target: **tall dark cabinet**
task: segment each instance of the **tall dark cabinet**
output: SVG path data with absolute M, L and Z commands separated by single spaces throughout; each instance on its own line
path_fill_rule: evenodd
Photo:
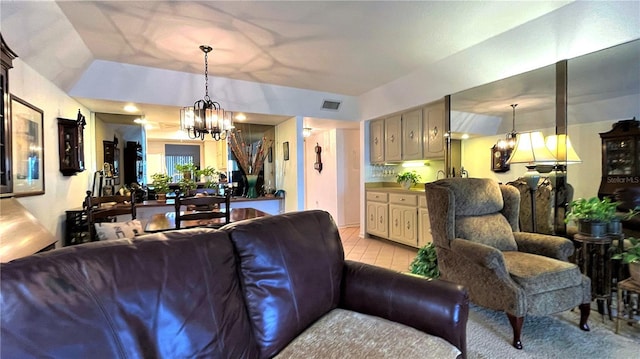
M 10 194 L 13 190 L 11 176 L 11 123 L 11 119 L 9 100 L 9 70 L 13 67 L 12 62 L 17 56 L 6 44 L 0 33 L 1 55 L 0 88 L 2 95 L 2 101 L 0 101 L 0 117 L 1 121 L 0 130 L 0 195 Z
M 128 186 L 135 182 L 139 184 L 142 183 L 143 168 L 142 167 L 142 147 L 139 143 L 132 141 L 127 141 L 124 151 L 123 169 L 124 175 L 124 183 Z
M 640 121 L 636 121 L 635 116 L 633 119 L 616 122 L 611 130 L 600 134 L 602 142 L 602 177 L 598 195 L 601 197 L 614 195 L 616 190 L 629 188 L 640 187 Z
M 83 131 L 86 124 L 85 118 L 81 113 L 78 109 L 77 120 L 58 118 L 59 156 L 59 164 L 60 172 L 65 176 L 75 175 L 76 173 L 84 171 L 84 144 Z

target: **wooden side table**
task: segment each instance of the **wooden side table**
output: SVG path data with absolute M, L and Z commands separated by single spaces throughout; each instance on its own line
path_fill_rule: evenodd
M 633 309 L 630 302 L 625 301 L 625 297 L 628 298 L 630 293 L 637 293 L 640 297 L 640 284 L 630 278 L 629 278 L 618 283 L 617 288 L 617 307 L 616 326 L 615 333 L 618 333 L 619 331 L 620 322 L 624 320 L 628 323 L 635 322 L 633 315 Z M 623 296 L 623 291 L 627 291 L 626 296 Z M 625 320 L 625 314 L 628 315 L 628 319 Z
M 611 295 L 612 291 L 611 284 L 612 278 L 611 274 L 610 249 L 612 242 L 612 238 L 608 236 L 600 237 L 595 237 L 579 234 L 574 234 L 574 240 L 581 244 L 580 254 L 577 259 L 577 263 L 580 267 L 582 272 L 591 279 L 591 286 L 592 298 L 597 300 L 599 314 L 604 315 L 605 309 L 604 305 L 606 301 L 606 307 L 610 320 L 612 320 L 611 307 Z

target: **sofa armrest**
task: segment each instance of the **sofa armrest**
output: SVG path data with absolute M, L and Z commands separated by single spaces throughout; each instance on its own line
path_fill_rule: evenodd
M 339 306 L 345 309 L 376 316 L 410 326 L 429 334 L 443 338 L 458 348 L 466 356 L 466 330 L 469 302 L 466 290 L 461 286 L 449 282 L 438 280 L 431 280 L 421 277 L 399 273 L 386 269 L 362 263 L 346 260 L 344 269 L 341 300 Z
M 570 240 L 563 237 L 542 234 L 525 232 L 514 232 L 514 237 L 518 246 L 519 251 L 540 255 L 564 261 L 568 261 L 569 256 L 573 254 L 575 249 L 574 245 Z

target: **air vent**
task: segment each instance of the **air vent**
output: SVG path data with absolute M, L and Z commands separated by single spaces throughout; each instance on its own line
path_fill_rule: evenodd
M 322 105 L 322 109 L 337 111 L 338 110 L 341 103 L 342 102 L 337 101 L 325 100 L 324 101 Z

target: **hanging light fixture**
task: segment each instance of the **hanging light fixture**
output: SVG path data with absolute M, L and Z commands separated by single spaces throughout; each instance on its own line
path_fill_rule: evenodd
M 508 151 L 510 155 L 510 153 L 514 148 L 516 143 L 517 133 L 515 129 L 515 109 L 518 104 L 511 104 L 513 116 L 512 117 L 512 131 L 506 134 L 505 140 L 499 140 L 496 145 L 499 148 Z
M 212 51 L 212 47 L 202 44 L 199 48 L 204 52 L 205 74 L 205 94 L 204 98 L 196 101 L 193 106 L 183 107 L 180 112 L 180 128 L 187 133 L 189 138 L 194 139 L 199 138 L 204 141 L 206 134 L 210 133 L 213 139 L 217 141 L 226 139 L 228 132 L 233 128 L 233 113 L 228 111 L 224 111 L 218 102 L 211 100 L 208 93 L 208 53 Z

